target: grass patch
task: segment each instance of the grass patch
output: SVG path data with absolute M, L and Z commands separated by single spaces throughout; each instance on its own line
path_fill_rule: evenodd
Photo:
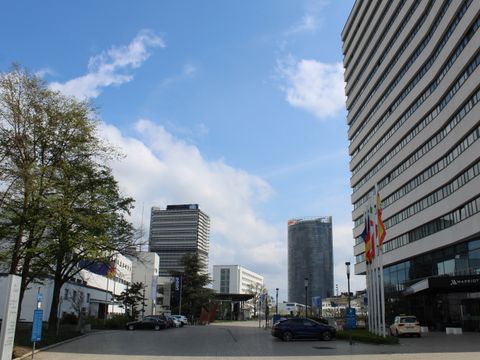
M 42 331 L 42 337 L 41 341 L 36 343 L 36 349 L 42 348 L 59 342 L 80 336 L 82 334 L 77 329 L 77 325 L 61 325 L 58 337 L 57 338 L 55 329 L 48 330 L 44 324 Z M 31 351 L 32 349 L 31 335 L 32 333 L 31 324 L 28 326 L 18 326 L 15 333 L 14 350 L 14 356 L 19 357 Z
M 399 343 L 398 338 L 387 335 L 385 338 L 371 333 L 365 329 L 357 329 L 353 330 L 343 330 L 337 331 L 337 336 L 336 334 L 337 339 L 349 340 L 351 335 L 352 340 L 359 342 L 377 344 L 389 344 L 391 345 Z

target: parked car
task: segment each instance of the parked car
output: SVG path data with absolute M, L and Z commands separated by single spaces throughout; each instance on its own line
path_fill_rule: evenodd
M 279 321 L 273 325 L 271 332 L 272 336 L 277 337 L 285 341 L 289 341 L 302 338 L 305 339 L 311 338 L 312 339 L 319 339 L 328 341 L 336 337 L 336 330 L 334 327 L 306 318 L 290 318 L 288 319 Z
M 129 322 L 126 325 L 126 329 L 130 330 L 143 329 L 149 329 L 156 330 L 165 329 L 166 327 L 166 322 L 162 319 L 150 316 L 146 316 L 148 317 L 145 317 L 141 320 Z
M 173 323 L 173 327 L 181 327 L 183 326 L 182 322 L 177 319 L 173 316 L 172 315 L 164 314 L 164 315 L 167 319 Z
M 162 320 L 165 322 L 166 326 L 166 328 L 170 328 L 175 327 L 175 323 L 174 323 L 173 319 L 166 314 L 161 314 L 157 315 L 150 315 L 149 317 L 157 318 Z
M 170 315 L 174 318 L 178 320 L 183 324 L 181 325 L 187 325 L 189 324 L 188 321 L 187 317 L 183 315 Z
M 393 336 L 414 335 L 420 337 L 421 335 L 421 328 L 419 323 L 416 317 L 411 315 L 401 315 L 395 317 L 394 322 L 390 327 L 390 334 Z

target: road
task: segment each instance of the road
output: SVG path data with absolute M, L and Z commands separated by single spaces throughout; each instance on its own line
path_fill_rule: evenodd
M 426 337 L 402 339 L 400 345 L 382 345 L 354 344 L 350 346 L 348 342 L 338 340 L 329 342 L 315 341 L 297 341 L 286 343 L 272 337 L 268 331 L 255 327 L 255 323 L 239 323 L 235 324 L 218 324 L 206 326 L 187 326 L 183 328 L 158 331 L 107 331 L 95 333 L 71 342 L 36 354 L 35 360 L 59 360 L 70 359 L 89 360 L 138 359 L 142 360 L 165 359 L 181 360 L 188 359 L 202 360 L 207 359 L 259 359 L 266 360 L 284 358 L 289 360 L 322 358 L 339 360 L 350 359 L 386 359 L 390 360 L 405 359 L 414 360 L 419 359 L 478 360 L 480 356 L 480 333 L 465 334 L 460 336 L 430 333 Z

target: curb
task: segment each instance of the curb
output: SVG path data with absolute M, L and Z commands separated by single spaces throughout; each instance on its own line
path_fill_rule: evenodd
M 91 335 L 106 332 L 104 331 L 93 331 L 88 333 L 81 335 L 53 344 L 37 349 L 33 352 L 33 354 L 35 354 L 41 351 L 43 351 L 62 345 L 73 341 L 78 340 Z M 27 353 L 20 357 L 14 358 L 11 360 L 22 360 L 32 356 L 32 350 L 31 352 Z

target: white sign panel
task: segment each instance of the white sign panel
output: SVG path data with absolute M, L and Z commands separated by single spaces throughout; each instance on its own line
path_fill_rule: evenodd
M 5 305 L 3 311 L 2 324 L 0 336 L 0 350 L 1 348 L 0 360 L 11 360 L 14 342 L 18 308 L 21 281 L 21 277 L 16 275 L 8 275 L 7 288 Z

